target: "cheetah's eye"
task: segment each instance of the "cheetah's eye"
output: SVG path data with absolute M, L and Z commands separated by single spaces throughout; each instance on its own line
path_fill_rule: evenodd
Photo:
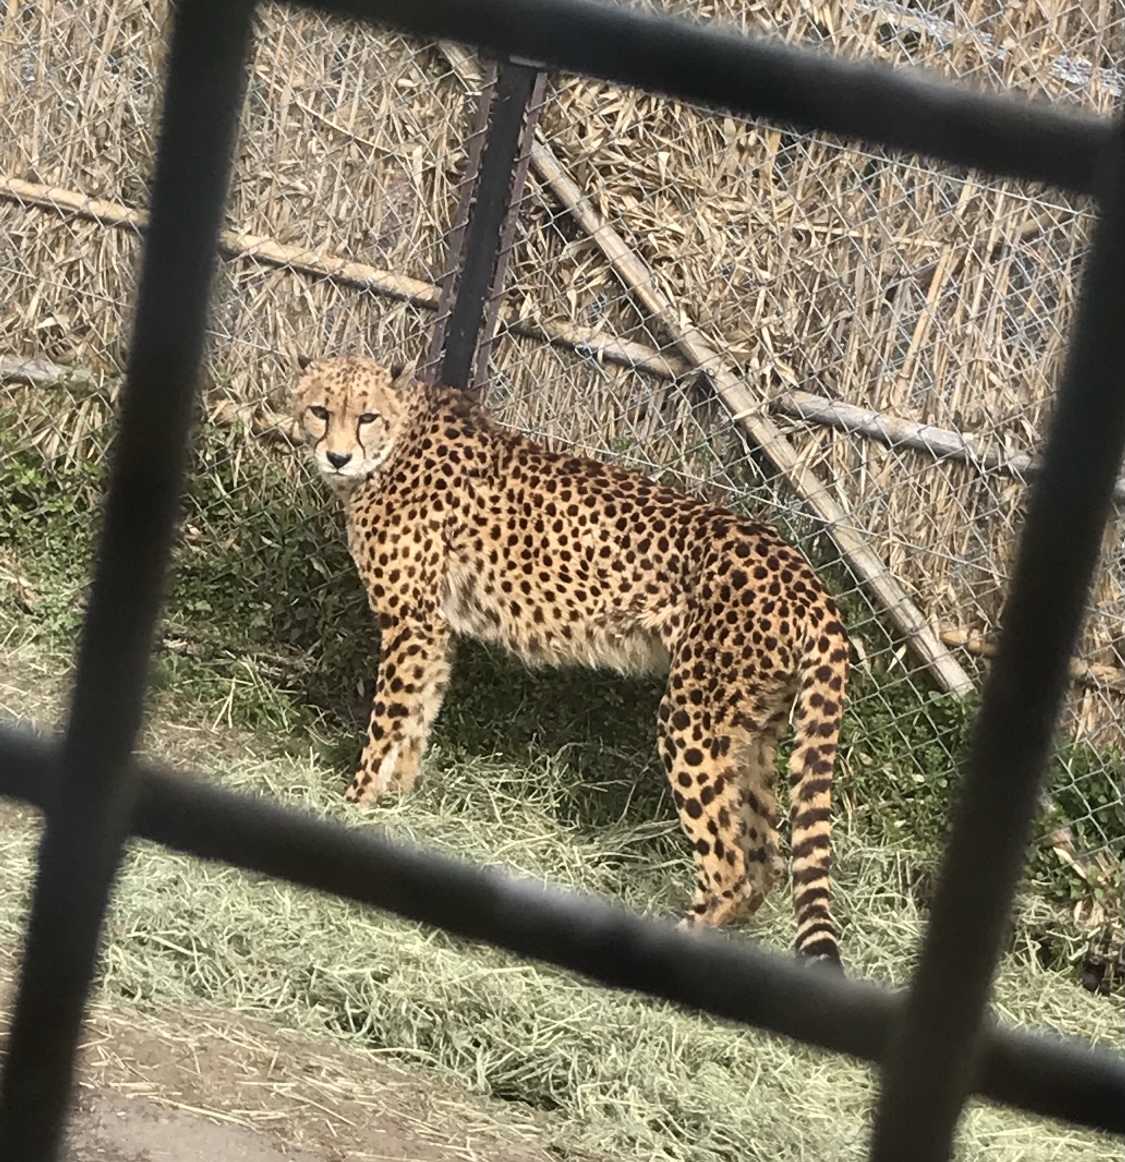
M 369 424 L 374 422 L 379 418 L 376 413 L 366 412 L 358 416 L 358 424 Z
M 326 423 L 329 419 L 329 412 L 327 408 L 319 405 L 314 405 L 309 407 L 309 412 L 316 418 Z

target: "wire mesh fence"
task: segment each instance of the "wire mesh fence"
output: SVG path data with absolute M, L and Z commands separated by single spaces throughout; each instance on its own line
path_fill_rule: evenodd
M 1121 1065 L 1110 1057 L 1029 1041 L 981 1024 L 1028 820 L 1120 452 L 1120 307 L 1115 278 L 1125 240 L 1117 193 L 1125 174 L 1119 136 L 1105 122 L 1039 118 L 1040 141 L 1067 125 L 1079 144 L 1046 149 L 1050 165 L 1029 157 L 1034 132 L 1011 150 L 996 129 L 1014 119 L 997 103 L 961 104 L 805 59 L 799 68 L 821 126 L 850 122 L 824 114 L 836 82 L 913 101 L 921 113 L 919 134 L 890 131 L 878 110 L 851 122 L 879 140 L 934 142 L 935 153 L 980 158 L 986 140 L 1000 170 L 1056 176 L 1078 189 L 1093 189 L 1093 157 L 1107 165 L 1100 222 L 1041 486 L 1021 542 L 994 679 L 989 682 L 916 984 L 904 1002 L 870 986 L 804 975 L 752 948 L 698 942 L 588 902 L 532 892 L 508 880 L 130 764 L 179 479 L 250 4 L 186 0 L 173 11 L 178 26 L 119 446 L 67 735 L 60 747 L 2 732 L 5 790 L 46 807 L 46 825 L 23 979 L 5 1068 L 0 1151 L 12 1157 L 52 1155 L 103 913 L 121 844 L 130 830 L 193 853 L 291 878 L 589 973 L 867 1058 L 884 1066 L 873 1157 L 945 1157 L 966 1096 L 976 1091 L 1093 1126 L 1120 1130 Z M 832 319 L 841 344 L 841 270 L 858 303 L 868 263 L 802 261 L 795 242 L 830 250 L 840 227 L 829 213 L 794 232 L 786 260 L 802 277 L 787 298 L 759 300 L 776 319 L 769 341 L 742 354 L 704 312 L 706 306 L 661 271 L 651 237 L 665 219 L 637 225 L 628 216 L 649 201 L 649 190 L 593 205 L 553 144 L 558 122 L 546 111 L 533 188 L 518 243 L 534 257 L 520 260 L 489 387 L 494 407 L 511 420 L 554 439 L 602 451 L 745 507 L 765 506 L 808 545 L 843 596 L 860 658 L 844 796 L 851 810 L 868 805 L 859 780 L 865 746 L 869 765 L 887 761 L 888 741 L 901 736 L 920 798 L 938 803 L 959 733 L 939 728 L 967 686 L 976 637 L 941 628 L 941 586 L 908 572 L 909 558 L 932 550 L 921 531 L 895 539 L 911 507 L 891 505 L 889 469 L 883 488 L 860 493 L 888 445 L 904 481 L 917 451 L 931 459 L 959 459 L 982 477 L 1028 471 L 1019 442 L 982 455 L 959 414 L 907 412 L 916 395 L 941 395 L 945 363 L 926 347 L 944 319 L 944 290 L 970 265 L 939 257 L 904 320 L 891 312 L 882 362 L 905 384 L 889 404 L 882 397 L 821 397 L 795 387 L 800 357 Z M 383 355 L 416 355 L 438 275 L 428 281 L 230 223 L 224 246 L 197 472 L 175 568 L 190 580 L 193 560 L 256 600 L 249 513 L 275 512 L 279 490 L 298 517 L 307 492 L 286 456 L 287 425 L 276 416 L 290 351 L 281 340 L 311 333 L 319 349 L 371 345 Z M 25 168 L 6 182 L 10 203 L 28 216 L 45 210 L 61 230 L 42 270 L 25 264 L 41 233 L 27 228 L 6 270 L 26 273 L 5 301 L 5 325 L 24 345 L 6 367 L 4 467 L 8 526 L 25 534 L 17 540 L 3 583 L 33 610 L 39 600 L 22 560 L 40 541 L 70 537 L 81 558 L 93 480 L 106 445 L 119 334 L 130 325 L 105 277 L 88 270 L 84 286 L 100 286 L 100 329 L 73 306 L 71 266 L 81 261 L 83 235 L 125 239 L 117 260 L 123 270 L 136 256 L 128 251 L 143 223 L 135 207 L 81 190 L 78 171 Z M 753 110 L 787 103 L 773 95 L 737 96 L 730 65 L 769 64 L 768 55 L 658 22 L 632 23 L 582 2 L 535 5 L 547 21 L 529 36 L 525 11 L 506 5 L 509 22 L 492 23 L 492 45 L 527 45 L 554 59 L 635 84 L 641 77 L 699 95 L 700 66 L 727 78 L 715 96 Z M 1071 718 L 1065 761 L 1051 787 L 1054 853 L 1089 887 L 1087 921 L 1114 876 L 1119 760 L 1095 718 Z M 564 247 L 557 264 L 602 253 L 624 292 L 579 312 L 579 294 L 565 274 L 553 286 L 556 309 L 535 317 L 551 265 L 535 257 L 534 199 L 548 191 L 567 209 L 540 229 L 552 244 Z M 276 569 L 276 552 L 261 574 L 293 600 L 335 596 L 330 569 L 319 557 L 303 562 L 304 577 Z M 274 140 L 256 154 L 256 59 L 237 168 L 272 193 Z M 120 67 L 113 48 L 126 27 L 111 15 L 85 48 L 103 63 L 75 90 L 75 107 Z M 412 12 L 409 24 L 474 39 L 463 22 L 504 16 L 504 4 Z M 216 628 L 213 587 L 180 585 L 172 615 Z M 471 93 L 463 56 L 437 45 L 417 51 L 437 72 L 434 90 L 453 78 Z M 596 384 L 598 397 L 570 392 L 571 423 L 564 431 L 553 410 L 532 414 L 546 390 L 571 391 L 569 375 Z M 59 148 L 34 107 L 11 139 L 31 154 Z M 300 181 L 338 212 L 349 184 L 317 180 L 307 163 Z M 4 44 L 20 46 L 38 11 L 8 7 Z M 1069 676 L 1112 688 L 1114 654 Z M 674 38 L 685 71 L 674 79 L 650 66 Z M 350 39 L 343 60 L 376 58 L 383 39 Z M 275 312 L 273 297 L 308 308 L 304 323 L 277 308 L 272 339 L 260 322 Z M 66 36 L 35 42 L 28 57 L 36 69 Z M 308 19 L 320 44 L 354 29 Z M 753 277 L 780 285 L 789 268 L 761 262 Z M 841 452 L 875 433 L 856 470 Z M 609 47 L 597 66 L 597 38 L 583 40 L 581 28 L 601 27 Z M 622 37 L 644 37 L 648 51 L 629 59 Z M 1007 284 L 979 276 L 979 303 Z M 269 42 L 272 10 L 262 17 L 258 53 Z M 314 291 L 340 294 L 341 302 L 308 305 Z M 679 421 L 672 441 L 647 420 Z M 93 137 L 97 149 L 119 148 L 111 131 Z M 298 84 L 284 90 L 283 110 L 298 102 Z M 1117 540 L 1102 562 L 1113 582 Z M 796 303 L 820 321 L 806 332 Z M 1003 370 L 1026 367 L 1012 357 L 1010 333 Z M 300 618 L 285 623 L 300 650 Z M 77 19 L 76 9 L 52 7 L 58 19 Z M 1095 859 L 1106 858 L 1101 896 Z M 970 123 L 983 135 L 956 139 Z M 1058 290 L 1057 314 L 1065 316 L 1065 291 Z
M 553 76 L 535 135 L 485 401 L 500 418 L 554 442 L 611 458 L 779 523 L 809 550 L 841 596 L 858 658 L 840 788 L 850 808 L 889 833 L 931 827 L 944 812 L 968 717 L 958 701 L 978 685 L 1000 617 L 1025 494 L 1058 376 L 1092 212 L 1084 197 L 894 157 L 876 148 L 789 132 L 576 77 Z M 298 353 L 369 351 L 387 359 L 422 359 L 431 332 L 482 71 L 474 55 L 309 12 L 261 8 L 215 290 L 198 459 L 204 471 L 189 504 L 176 562 L 185 590 L 170 627 L 188 638 L 220 634 L 203 581 L 259 551 L 242 540 L 247 523 L 308 477 L 292 453 L 284 400 Z M 167 6 L 116 1 L 12 8 L 4 18 L 0 75 L 0 339 L 5 376 L 0 473 L 29 472 L 71 497 L 78 521 L 93 502 L 94 467 L 109 444 L 143 231 Z M 1104 0 L 1041 8 L 942 3 L 911 7 L 870 4 L 679 6 L 751 30 L 1105 113 L 1122 93 L 1125 15 Z M 1039 829 L 1040 861 L 1073 904 L 1079 934 L 1119 912 L 1125 820 L 1121 786 L 1125 684 L 1125 485 L 1119 485 Z M 315 549 L 303 559 L 271 553 L 257 567 L 278 587 L 358 619 L 367 615 L 338 592 L 339 561 Z M 264 598 L 247 615 L 262 650 L 280 636 L 292 659 L 317 653 L 314 618 L 280 623 Z M 31 608 L 39 598 L 18 550 L 8 563 L 6 585 Z

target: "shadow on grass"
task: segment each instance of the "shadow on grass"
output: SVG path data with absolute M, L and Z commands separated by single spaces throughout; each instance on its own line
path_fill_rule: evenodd
M 609 672 L 574 668 L 531 670 L 506 654 L 471 641 L 460 641 L 450 687 L 430 741 L 446 765 L 490 759 L 506 767 L 534 770 L 549 756 L 566 765 L 568 789 L 558 802 L 563 825 L 585 829 L 619 821 L 648 822 L 671 809 L 656 751 L 656 711 L 663 687 L 662 678 L 631 679 Z M 311 675 L 305 693 L 311 703 L 323 711 L 339 741 L 322 754 L 346 782 L 356 764 L 362 744 L 376 662 L 373 649 L 365 695 L 341 699 L 339 683 L 325 670 Z

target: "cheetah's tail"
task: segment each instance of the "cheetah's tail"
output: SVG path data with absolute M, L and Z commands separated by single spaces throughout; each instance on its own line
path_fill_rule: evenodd
M 799 955 L 839 964 L 838 932 L 830 910 L 830 818 L 832 775 L 847 684 L 848 650 L 846 632 L 834 616 L 811 636 L 799 669 L 801 682 L 797 699 L 794 746 L 789 763 L 792 830 L 792 878 L 797 927 L 796 950 Z

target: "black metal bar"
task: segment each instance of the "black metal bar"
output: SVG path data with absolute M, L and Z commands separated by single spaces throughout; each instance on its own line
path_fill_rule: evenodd
M 177 4 L 151 218 L 120 425 L 93 588 L 79 653 L 76 683 L 65 740 L 51 762 L 58 772 L 39 856 L 39 870 L 0 1097 L 0 1160 L 25 1162 L 55 1157 L 67 1103 L 76 1042 L 97 952 L 101 922 L 134 801 L 136 779 L 130 756 L 141 717 L 152 640 L 181 489 L 186 441 L 201 355 L 209 286 L 242 87 L 253 5 L 247 0 L 181 0 Z
M 954 1126 L 971 1084 L 981 1020 L 1031 831 L 1038 789 L 1068 681 L 1068 666 L 1082 622 L 1088 589 L 1099 557 L 1116 475 L 1125 450 L 1125 119 L 1105 149 L 1100 198 L 1102 213 L 1086 263 L 1079 307 L 1055 413 L 1018 550 L 998 648 L 984 690 L 951 837 L 946 850 L 920 962 L 901 1026 L 887 1061 L 871 1156 L 874 1162 L 945 1160 L 951 1151 Z
M 470 381 L 476 394 L 482 395 L 488 384 L 490 355 L 495 339 L 509 262 L 517 228 L 520 206 L 528 172 L 536 125 L 542 110 L 547 78 L 545 72 L 537 71 L 528 101 L 521 138 L 519 155 L 511 181 L 506 212 L 498 243 L 494 270 L 478 340 L 474 369 Z
M 476 188 L 480 174 L 480 162 L 487 136 L 490 113 L 496 87 L 497 63 L 487 60 L 473 125 L 467 140 L 466 168 L 461 184 L 459 197 L 447 243 L 446 269 L 441 278 L 441 290 L 426 358 L 419 370 L 420 377 L 431 383 L 440 378 L 450 319 L 458 287 L 464 252 L 465 237 L 472 214 Z
M 503 56 L 660 93 L 808 130 L 818 130 L 981 169 L 991 174 L 1043 181 L 1078 193 L 1092 193 L 1098 153 L 1112 129 L 1107 119 L 1059 110 L 1047 105 L 972 91 L 962 84 L 936 82 L 916 72 L 834 58 L 818 51 L 748 38 L 711 26 L 591 0 L 309 0 L 304 6 L 382 23 L 429 38 L 454 39 Z
M 468 390 L 490 288 L 495 270 L 500 237 L 508 207 L 513 178 L 521 148 L 525 119 L 538 72 L 533 68 L 504 61 L 498 67 L 497 82 L 490 109 L 488 136 L 476 185 L 475 203 L 468 225 L 457 295 L 449 322 L 441 374 L 442 383 Z
M 218 860 L 347 898 L 578 972 L 609 986 L 635 990 L 869 1061 L 879 1061 L 901 1008 L 901 997 L 868 983 L 845 980 L 742 943 L 689 935 L 590 898 L 563 892 L 394 843 L 373 832 L 342 828 L 266 801 L 238 795 L 189 776 L 142 767 L 141 790 L 132 826 L 136 835 L 203 858 Z M 1125 1059 L 1074 1043 L 988 1026 L 973 1089 L 981 1095 L 1029 1111 L 1112 1132 L 1125 1133 Z M 41 771 L 50 765 L 56 746 L 29 733 L 0 729 L 0 793 L 40 805 L 51 796 Z

